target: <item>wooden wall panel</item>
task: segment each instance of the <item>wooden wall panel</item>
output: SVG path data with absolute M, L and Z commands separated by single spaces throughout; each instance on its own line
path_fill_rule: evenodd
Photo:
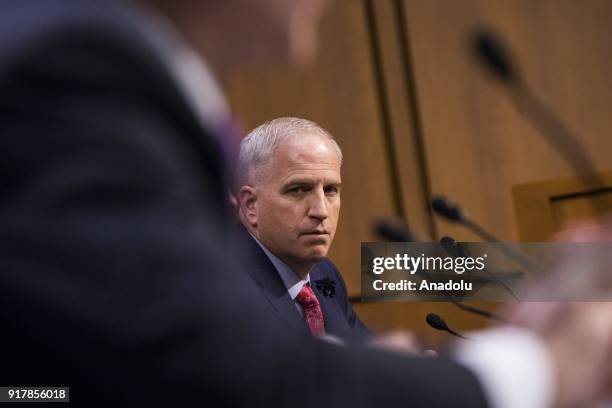
M 573 170 L 515 110 L 505 89 L 489 77 L 469 54 L 468 39 L 471 31 L 482 25 L 492 27 L 506 39 L 523 71 L 527 83 L 577 132 L 599 171 L 609 170 L 612 166 L 609 154 L 612 144 L 609 132 L 612 127 L 612 81 L 610 75 L 612 71 L 612 2 L 604 0 L 577 1 L 569 0 L 515 0 L 511 1 L 469 0 L 404 0 L 405 14 L 413 57 L 416 85 L 432 191 L 453 197 L 472 213 L 473 217 L 503 239 L 516 241 L 518 234 L 512 204 L 511 187 L 515 184 L 573 176 Z M 462 240 L 476 240 L 475 236 L 458 227 L 436 220 L 438 233 L 448 233 Z
M 541 182 L 536 182 L 518 185 L 513 187 L 514 206 L 517 219 L 517 224 L 520 240 L 527 242 L 539 242 L 549 240 L 555 233 L 566 230 L 569 225 L 585 222 L 596 222 L 607 217 L 612 210 L 612 171 L 592 175 L 588 178 L 582 177 L 563 178 Z
M 433 235 L 433 223 L 428 203 L 429 193 L 428 171 L 425 167 L 421 134 L 420 112 L 416 103 L 415 87 L 412 69 L 412 62 L 408 38 L 403 35 L 405 28 L 401 3 L 395 0 L 367 0 L 372 15 L 370 28 L 375 34 L 375 46 L 378 51 L 375 56 L 379 61 L 381 77 L 380 84 L 384 119 L 387 124 L 388 142 L 392 150 L 390 159 L 394 161 L 394 177 L 398 206 L 398 212 L 409 224 L 414 233 L 425 239 Z
M 372 55 L 366 2 L 353 0 L 337 0 L 323 24 L 320 57 L 314 66 L 296 71 L 290 68 L 270 67 L 232 78 L 228 81 L 229 97 L 232 107 L 247 129 L 252 128 L 267 120 L 282 116 L 296 116 L 314 120 L 333 134 L 337 139 L 344 153 L 342 202 L 339 225 L 330 256 L 340 268 L 352 295 L 360 292 L 360 242 L 375 239 L 371 231 L 374 220 L 381 216 L 395 215 L 397 211 L 388 157 L 389 153 L 381 109 L 375 62 Z

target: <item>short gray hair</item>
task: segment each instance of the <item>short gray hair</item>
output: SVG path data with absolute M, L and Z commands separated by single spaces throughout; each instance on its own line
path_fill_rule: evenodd
M 284 141 L 290 138 L 308 133 L 313 133 L 328 139 L 332 144 L 341 163 L 343 156 L 340 148 L 332 135 L 313 121 L 292 117 L 282 117 L 267 122 L 250 131 L 246 137 L 241 141 L 240 147 L 238 173 L 240 184 L 244 185 L 249 181 L 253 170 L 269 160 L 276 148 Z

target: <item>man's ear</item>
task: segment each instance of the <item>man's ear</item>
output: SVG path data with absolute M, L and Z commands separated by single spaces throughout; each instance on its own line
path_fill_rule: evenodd
M 257 210 L 257 189 L 251 186 L 242 186 L 240 190 L 238 200 L 239 198 L 240 211 L 241 211 L 245 221 L 252 227 L 256 228 L 257 226 L 258 213 Z

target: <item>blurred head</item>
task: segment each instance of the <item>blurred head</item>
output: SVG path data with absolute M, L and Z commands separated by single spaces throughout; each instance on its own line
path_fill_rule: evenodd
M 188 39 L 194 48 L 206 57 L 212 65 L 222 70 L 246 64 L 275 60 L 287 60 L 294 63 L 307 63 L 315 56 L 317 48 L 317 37 L 319 22 L 326 5 L 331 0 L 146 0 L 158 8 L 172 20 Z
M 239 198 L 241 222 L 260 242 L 301 276 L 305 276 L 314 264 L 326 256 L 334 237 L 339 216 L 342 154 L 338 145 L 330 134 L 313 122 L 296 118 L 281 118 L 266 123 L 251 131 L 241 143 L 239 165 L 240 189 Z

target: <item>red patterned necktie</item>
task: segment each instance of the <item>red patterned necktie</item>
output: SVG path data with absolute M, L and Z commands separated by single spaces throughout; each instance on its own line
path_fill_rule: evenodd
M 324 334 L 324 320 L 322 311 L 318 300 L 311 288 L 309 283 L 306 283 L 297 296 L 296 299 L 303 308 L 306 321 L 311 333 L 314 337 L 318 337 Z

